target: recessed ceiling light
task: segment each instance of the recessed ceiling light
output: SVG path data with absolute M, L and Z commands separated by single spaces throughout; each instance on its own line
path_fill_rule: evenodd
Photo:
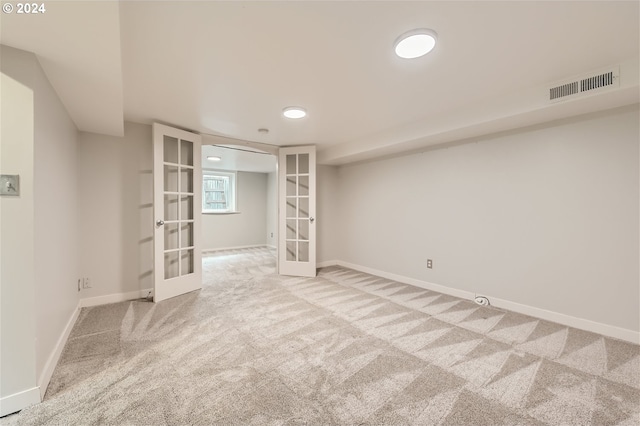
M 207 156 L 207 160 L 217 162 L 217 161 L 221 161 L 221 157 L 217 156 Z
M 395 54 L 402 58 L 411 59 L 420 57 L 430 52 L 435 46 L 437 38 L 437 34 L 433 30 L 427 29 L 416 29 L 403 34 L 398 38 L 394 44 Z
M 300 107 L 292 106 L 283 109 L 283 115 L 288 118 L 294 119 L 298 119 L 302 118 L 306 116 L 306 110 Z

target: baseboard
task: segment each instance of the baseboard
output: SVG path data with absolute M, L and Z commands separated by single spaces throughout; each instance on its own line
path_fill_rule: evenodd
M 271 249 L 276 250 L 277 250 L 277 246 L 268 244 L 265 246 Z
M 19 411 L 27 407 L 41 402 L 40 395 L 40 391 L 38 387 L 33 387 L 33 388 L 0 398 L 0 417 L 8 415 Z
M 74 310 L 57 342 L 53 352 L 50 355 L 40 376 L 38 384 L 40 391 L 40 398 L 43 399 L 47 388 L 65 345 L 79 315 L 80 309 L 80 300 L 77 307 Z
M 473 300 L 475 298 L 475 294 L 470 292 L 449 287 L 425 281 L 412 278 L 367 267 L 342 261 L 337 261 L 337 264 L 341 266 L 385 278 L 395 281 L 413 285 L 417 287 L 442 293 L 465 299 Z
M 79 307 L 89 307 L 102 305 L 138 299 L 142 298 L 146 298 L 149 293 L 153 291 L 152 287 L 151 288 L 144 289 L 123 293 L 117 293 L 101 296 L 80 299 L 79 303 Z
M 637 344 L 640 344 L 640 333 L 635 331 L 601 323 L 560 313 L 526 305 L 485 295 L 489 299 L 492 306 L 535 317 L 576 328 L 596 333 Z
M 483 294 L 483 296 L 488 297 L 492 306 L 499 308 L 565 325 L 633 343 L 640 344 L 640 333 L 635 331 L 551 311 L 498 298 Z M 426 289 L 474 301 L 476 294 L 474 293 L 416 279 L 338 260 L 329 262 L 322 262 L 323 266 L 319 267 L 337 265 L 384 278 Z
M 243 249 L 254 248 L 260 248 L 269 247 L 265 244 L 260 244 L 258 245 L 254 245 L 236 246 L 232 247 L 216 248 L 203 249 L 202 252 L 204 254 L 208 253 L 212 253 L 220 251 L 233 250 Z

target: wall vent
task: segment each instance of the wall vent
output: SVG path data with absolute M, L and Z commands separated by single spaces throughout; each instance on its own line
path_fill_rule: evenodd
M 549 88 L 549 100 L 553 102 L 576 97 L 582 94 L 592 93 L 619 87 L 619 67 L 613 67 L 601 72 L 593 73 L 587 76 L 580 77 L 554 85 Z

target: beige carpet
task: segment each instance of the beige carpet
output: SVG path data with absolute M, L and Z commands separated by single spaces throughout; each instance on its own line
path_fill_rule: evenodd
M 339 267 L 321 269 L 316 279 L 275 276 L 275 254 L 264 248 L 220 253 L 204 258 L 204 289 L 157 304 L 136 301 L 83 309 L 67 344 L 43 403 L 2 421 L 11 424 L 207 425 L 211 424 L 410 425 L 640 425 L 640 348 L 636 345 L 497 309 Z

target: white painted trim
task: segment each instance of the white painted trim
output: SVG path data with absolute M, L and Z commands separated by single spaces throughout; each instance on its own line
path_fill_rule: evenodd
M 277 246 L 276 245 L 272 245 L 268 244 L 265 246 L 271 249 L 277 250 Z
M 492 306 L 503 309 L 553 322 L 637 344 L 640 344 L 640 332 L 635 331 L 555 312 L 494 297 L 482 294 L 489 299 Z M 323 266 L 337 265 L 396 281 L 416 286 L 422 288 L 470 300 L 474 299 L 476 295 L 474 293 L 416 279 L 386 272 L 367 267 L 338 260 L 339 261 L 323 262 Z
M 231 247 L 219 248 L 203 249 L 202 252 L 204 254 L 208 253 L 212 253 L 220 251 L 233 250 L 242 249 L 255 248 L 259 248 L 270 247 L 265 244 L 260 244 L 258 245 L 253 245 L 239 246 Z
M 41 402 L 40 395 L 40 391 L 38 387 L 34 387 L 5 397 L 0 398 L 0 416 L 5 416 L 19 411 L 30 406 Z
M 338 260 L 337 265 L 363 272 L 385 278 L 395 281 L 413 285 L 417 287 L 442 293 L 465 299 L 473 300 L 475 296 L 474 293 L 445 286 L 420 280 L 375 269 Z
M 596 333 L 637 344 L 640 344 L 640 333 L 635 331 L 572 316 L 552 311 L 547 310 L 489 296 L 483 295 L 488 298 L 492 306 L 550 321 L 576 328 Z
M 149 292 L 153 292 L 153 288 L 148 288 L 135 291 L 124 293 L 117 293 L 106 295 L 94 297 L 80 299 L 79 303 L 79 307 L 90 307 L 126 301 L 144 298 L 146 298 Z
M 49 383 L 59 360 L 72 329 L 76 322 L 80 311 L 80 301 L 78 301 L 78 305 L 74 310 L 67 323 L 63 332 L 60 336 L 53 351 L 47 360 L 39 379 L 38 385 L 40 390 L 40 398 L 43 400 Z

